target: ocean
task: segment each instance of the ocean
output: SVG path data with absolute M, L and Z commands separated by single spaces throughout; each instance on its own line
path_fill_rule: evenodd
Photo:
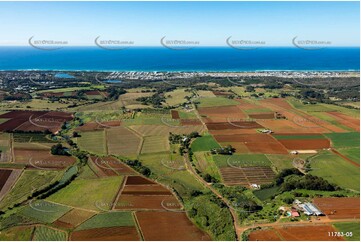
M 238 50 L 227 47 L 201 47 L 185 50 L 173 50 L 161 47 L 135 47 L 122 50 L 106 50 L 95 47 L 65 47 L 61 49 L 49 51 L 36 49 L 31 47 L 0 47 L 0 70 L 65 70 L 72 71 L 76 70 L 89 71 L 202 71 L 207 72 L 260 71 L 360 71 L 360 47 L 337 47 L 314 50 L 306 50 L 294 47 L 271 47 L 248 50 Z

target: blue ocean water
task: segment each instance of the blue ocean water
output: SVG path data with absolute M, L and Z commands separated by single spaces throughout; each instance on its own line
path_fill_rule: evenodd
M 294 47 L 274 47 L 262 48 L 251 50 L 238 50 L 227 47 L 202 47 L 185 50 L 173 50 L 161 47 L 136 47 L 118 51 L 110 50 L 105 50 L 95 47 L 64 47 L 63 49 L 48 51 L 41 50 L 30 47 L 0 47 L 0 70 L 27 70 L 31 69 L 46 70 L 83 70 L 112 71 L 254 71 L 277 70 L 292 70 L 296 71 L 309 70 L 340 71 L 353 70 L 360 71 L 360 51 L 359 47 L 341 47 L 327 48 L 316 50 L 306 50 Z

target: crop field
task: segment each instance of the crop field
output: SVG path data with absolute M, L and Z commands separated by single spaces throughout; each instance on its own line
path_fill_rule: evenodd
M 1 201 L 3 197 L 7 194 L 16 182 L 22 172 L 22 170 L 18 169 L 0 169 L 0 201 Z
M 123 127 L 119 126 L 121 127 L 115 127 L 106 130 L 106 136 L 108 149 L 108 153 L 110 154 L 128 156 L 133 156 L 138 154 L 140 149 L 141 142 L 141 138 L 133 131 L 131 131 L 127 128 Z
M 329 181 L 329 182 L 334 183 L 344 188 L 348 188 L 353 189 L 357 191 L 360 189 L 359 182 L 360 172 L 359 168 L 353 164 L 334 154 L 330 152 L 324 152 L 311 159 L 311 174 L 322 177 Z
M 171 110 L 171 113 L 172 119 L 180 119 L 179 112 L 176 110 Z
M 352 237 L 347 237 L 344 239 L 351 241 L 360 241 L 360 223 L 358 222 L 339 222 L 341 223 L 336 223 L 332 225 L 339 231 L 342 232 L 346 231 L 351 232 L 352 232 Z
M 14 149 L 15 159 L 16 163 L 26 164 L 28 168 L 37 169 L 63 169 L 71 165 L 75 162 L 75 158 L 71 156 L 58 156 L 50 154 L 50 150 L 44 150 L 22 149 Z
M 339 236 L 329 236 L 328 232 L 337 232 L 336 229 L 331 226 L 327 225 L 295 225 L 293 226 L 281 226 L 275 227 L 271 229 L 265 230 L 257 230 L 253 232 L 249 235 L 249 240 L 252 241 L 258 241 L 256 240 L 263 241 L 263 240 L 270 241 L 268 240 L 279 241 L 281 240 L 286 241 L 294 241 L 298 240 L 303 241 L 314 241 L 337 240 L 345 240 Z
M 202 97 L 196 100 L 199 102 L 198 107 L 207 107 L 224 106 L 229 106 L 236 105 L 240 104 L 236 101 L 235 100 L 222 97 Z
M 116 212 L 112 211 L 112 212 L 101 213 L 94 216 L 87 220 L 78 227 L 77 226 L 76 231 L 84 230 L 103 227 L 107 227 L 128 226 L 133 226 L 135 225 L 133 217 L 131 212 Z
M 331 219 L 335 219 L 360 218 L 360 198 L 358 197 L 352 198 L 342 197 L 340 198 L 315 198 L 314 201 L 315 205 L 326 215 Z
M 118 177 L 110 177 L 99 179 L 88 179 L 76 180 L 67 186 L 56 193 L 50 196 L 47 200 L 52 202 L 59 203 L 79 208 L 89 209 L 95 211 L 102 210 L 99 208 L 99 204 L 105 204 L 103 209 L 109 209 L 113 200 L 117 193 L 122 182 L 122 177 L 116 176 Z
M 169 212 L 161 212 L 141 211 L 135 213 L 141 230 L 145 240 L 179 240 L 183 241 L 200 240 L 210 240 L 210 237 L 205 233 L 199 229 L 193 224 L 189 220 L 185 213 Z
M 57 229 L 53 229 L 48 227 L 42 226 L 37 226 L 35 229 L 33 240 L 36 241 L 63 241 L 67 240 L 67 233 L 64 231 L 62 231 Z
M 250 117 L 248 118 L 255 119 L 274 119 L 275 117 L 275 113 L 271 112 L 270 113 L 264 112 L 266 113 L 255 113 L 247 115 Z
M 55 142 L 48 138 L 47 138 L 45 134 L 37 133 L 15 133 L 14 132 L 13 137 L 14 142 L 27 142 L 46 143 L 50 143 Z
M 123 226 L 119 227 L 115 226 L 116 227 L 111 227 L 88 229 L 87 230 L 75 231 L 71 234 L 70 240 L 79 241 L 139 241 L 140 237 L 136 228 L 137 227 L 131 226 Z
M 246 134 L 248 135 L 242 134 L 244 135 L 214 135 L 215 139 L 220 143 L 235 144 L 239 143 L 246 146 L 250 153 L 273 154 L 288 154 L 288 152 L 284 146 L 279 142 L 271 136 L 267 134 Z M 239 150 L 238 151 L 236 146 L 236 153 L 241 153 L 247 151 L 243 149 Z
M 360 131 L 360 119 L 357 119 L 353 117 L 343 114 L 339 112 L 328 112 L 328 114 L 335 118 L 339 123 L 348 127 L 356 131 Z
M 209 174 L 214 177 L 220 180 L 221 176 L 220 175 L 219 170 L 214 160 L 213 159 L 212 155 L 207 152 L 195 152 L 194 154 L 195 158 L 194 162 L 195 162 L 197 169 L 201 171 L 206 174 Z
M 232 166 L 233 167 L 246 167 L 263 166 L 268 167 L 272 164 L 271 163 L 267 157 L 265 155 L 261 154 L 235 154 L 231 156 L 218 155 L 214 155 L 213 158 L 214 161 L 219 168 Z
M 259 167 L 255 166 L 253 167 L 224 167 L 220 168 L 222 179 L 225 185 L 236 185 L 249 186 L 252 184 L 267 184 L 272 182 L 275 178 L 275 174 L 270 167 L 262 166 Z
M 135 172 L 121 161 L 115 158 L 110 156 L 104 157 L 99 157 L 91 156 L 91 162 L 87 164 L 90 165 L 93 170 L 97 175 L 99 177 L 109 176 L 124 175 L 130 175 L 135 174 Z
M 206 122 L 207 128 L 210 130 L 217 130 L 236 129 L 255 129 L 264 128 L 260 124 L 254 121 L 240 121 L 231 119 L 226 122 L 216 122 L 210 121 L 212 122 Z
M 202 125 L 194 125 L 180 126 L 182 125 L 168 126 L 164 124 L 162 125 L 140 125 L 130 126 L 131 129 L 138 133 L 139 133 L 144 136 L 168 136 L 170 132 L 174 133 L 175 134 L 188 134 L 194 131 L 201 133 L 204 129 Z
M 360 163 L 360 148 L 358 147 L 352 147 L 350 148 L 341 148 L 336 151 L 340 152 L 343 156 L 344 155 L 348 158 L 357 163 Z
M 96 213 L 91 211 L 78 209 L 72 209 L 54 222 L 53 224 L 59 227 L 70 228 L 72 228 L 76 227 L 96 214 Z
M 107 154 L 107 148 L 106 150 L 107 141 L 105 137 L 105 131 L 101 130 L 102 131 L 97 131 L 81 132 L 80 135 L 82 137 L 77 137 L 76 140 L 77 143 L 81 150 L 82 149 L 93 153 L 102 155 Z
M 288 149 L 291 150 L 303 150 L 312 149 L 310 150 L 317 149 L 322 149 L 329 148 L 330 146 L 330 141 L 323 136 L 318 134 L 305 134 L 301 135 L 301 134 L 294 135 L 288 134 L 289 135 L 283 134 L 281 135 L 274 135 L 274 137 Z
M 38 221 L 46 223 L 51 223 L 55 221 L 62 216 L 71 210 L 71 208 L 69 207 L 53 203 L 42 200 L 32 200 L 29 205 L 22 209 L 21 214 L 24 216 L 29 217 Z
M 140 102 L 135 100 L 141 97 L 148 97 L 153 95 L 155 93 L 148 92 L 150 93 L 145 93 L 139 92 L 137 93 L 127 93 L 120 95 L 119 100 L 125 108 L 125 106 L 127 106 L 136 104 L 140 104 Z
M 331 139 L 331 143 L 332 147 L 338 148 L 351 147 L 359 147 L 360 141 L 360 133 L 356 132 L 351 132 L 349 133 L 334 133 L 326 134 L 324 135 L 330 139 Z
M 169 150 L 169 142 L 167 138 L 167 136 L 145 136 L 144 139 L 141 151 L 142 154 L 149 153 L 155 153 L 167 151 Z
M 227 118 L 242 119 L 247 117 L 242 111 L 239 106 L 221 106 L 215 107 L 211 106 L 213 107 L 198 108 L 198 113 L 203 117 L 207 117 L 213 119 L 220 119 L 227 122 Z
M 0 119 L 5 118 L 9 120 L 0 124 L 0 131 L 15 131 L 13 130 L 22 131 L 44 131 L 49 130 L 55 132 L 61 129 L 62 124 L 66 121 L 72 120 L 74 116 L 70 113 L 61 112 L 49 111 L 51 112 L 45 111 L 12 111 L 7 113 L 0 115 Z
M 191 143 L 191 148 L 193 152 L 204 151 L 209 151 L 214 148 L 219 148 L 220 146 L 214 138 L 210 135 L 204 135 L 206 136 L 199 137 Z
M 25 200 L 28 196 L 32 194 L 33 191 L 40 189 L 51 183 L 56 181 L 60 177 L 61 173 L 56 171 L 34 170 L 25 170 L 18 179 L 14 186 L 10 191 L 0 202 L 0 208 L 8 207 L 12 204 Z
M 35 227 L 30 226 L 28 227 L 21 226 L 17 227 L 12 227 L 8 229 L 4 230 L 1 231 L 0 236 L 0 241 L 31 241 L 34 228 Z

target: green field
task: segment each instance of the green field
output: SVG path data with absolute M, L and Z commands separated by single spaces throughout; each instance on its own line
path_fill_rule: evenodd
M 107 153 L 106 144 L 105 133 L 102 129 L 101 131 L 94 131 L 82 132 L 80 133 L 81 137 L 76 138 L 76 143 L 78 144 L 79 148 L 90 152 L 93 153 L 101 155 L 106 155 Z
M 316 157 L 310 159 L 311 167 L 312 169 L 310 173 L 313 175 L 319 176 L 327 180 L 332 183 L 339 185 L 343 188 L 347 188 L 359 191 L 360 187 L 359 182 L 360 184 L 360 173 L 359 168 L 342 159 L 342 158 L 330 152 L 324 152 L 319 155 L 315 156 Z
M 42 200 L 35 200 L 31 201 L 29 205 L 23 208 L 20 213 L 24 216 L 46 223 L 51 223 L 55 221 L 66 213 L 71 210 L 71 209 L 72 208 L 61 205 L 52 203 Z
M 28 142 L 43 143 L 56 142 L 49 139 L 47 138 L 45 134 L 31 133 L 15 133 L 14 132 L 13 137 L 14 142 Z
M 348 232 L 352 232 L 352 236 L 345 236 L 343 238 L 350 241 L 360 241 L 360 223 L 358 222 L 346 222 L 342 223 L 336 223 L 332 225 L 340 232 L 343 232 L 344 235 Z
M 62 172 L 53 171 L 37 170 L 25 170 L 22 174 L 15 185 L 12 189 L 4 198 L 0 203 L 0 208 L 5 208 L 11 205 L 21 201 L 26 200 L 28 196 L 32 194 L 32 192 L 36 191 L 57 180 L 62 176 Z
M 267 188 L 259 190 L 258 190 L 253 191 L 253 194 L 259 199 L 263 201 L 270 198 L 275 195 L 276 195 L 279 189 L 279 187 L 275 186 L 273 187 Z
M 38 226 L 40 227 L 36 227 L 33 239 L 35 241 L 63 241 L 67 240 L 67 233 L 63 231 L 58 230 L 43 226 Z
M 123 178 L 118 176 L 116 177 L 110 177 L 99 179 L 77 179 L 67 186 L 56 193 L 50 196 L 47 200 L 57 203 L 63 204 L 76 207 L 90 209 L 96 211 L 100 211 L 104 208 L 102 207 L 99 208 L 98 204 L 106 204 L 104 210 L 109 209 L 113 200 L 117 193 Z
M 340 152 L 340 153 L 344 155 L 350 159 L 358 163 L 360 163 L 360 149 L 359 147 L 355 147 L 353 148 L 341 148 L 336 150 Z
M 193 162 L 196 164 L 197 169 L 198 169 L 204 174 L 208 174 L 218 179 L 219 180 L 221 180 L 221 178 L 218 167 L 217 167 L 215 161 L 214 163 L 213 156 L 208 152 L 195 152 L 194 154 L 195 158 Z
M 221 147 L 213 137 L 214 136 L 208 135 L 204 135 L 206 136 L 199 137 L 194 140 L 191 145 L 191 148 L 193 152 L 205 151 L 209 151 L 214 148 L 218 148 Z
M 182 111 L 178 110 L 179 117 L 182 119 L 197 119 L 197 116 L 194 111 L 186 112 L 187 111 Z
M 279 172 L 284 169 L 293 168 L 292 162 L 296 157 L 291 155 L 287 155 L 271 154 L 267 154 L 266 156 L 271 162 L 278 172 Z M 311 155 L 309 154 L 299 154 L 298 153 L 297 158 L 305 159 Z
M 207 107 L 224 106 L 237 105 L 240 103 L 235 100 L 222 97 L 203 97 L 199 99 L 197 99 L 197 102 L 199 102 L 198 107 Z
M 135 226 L 135 223 L 131 212 L 113 212 L 115 211 L 107 213 L 102 213 L 94 216 L 79 226 L 76 230 L 83 230 L 95 228 L 106 227 L 128 226 Z
M 166 136 L 146 136 L 148 137 L 144 137 L 144 139 L 141 151 L 142 154 L 149 153 L 154 153 L 168 151 L 169 149 L 169 142 Z
M 320 134 L 316 134 L 314 135 L 272 135 L 278 140 L 293 140 L 297 139 L 304 140 L 321 139 L 325 139 L 326 138 L 322 135 Z
M 336 148 L 351 147 L 359 147 L 360 145 L 360 133 L 358 132 L 351 132 L 349 133 L 334 133 L 326 134 L 324 135 L 330 139 L 331 139 L 332 145 L 332 146 Z
M 219 168 L 232 166 L 239 167 L 262 166 L 271 166 L 271 162 L 270 161 L 265 155 L 261 154 L 233 154 L 232 156 L 220 155 L 214 155 L 213 158 L 216 164 Z

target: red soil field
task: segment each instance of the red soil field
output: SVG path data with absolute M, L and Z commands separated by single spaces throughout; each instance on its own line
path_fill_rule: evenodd
M 116 201 L 115 209 L 118 210 L 132 210 L 137 209 L 137 210 L 141 209 L 150 210 L 148 209 L 159 210 L 178 210 L 182 207 L 181 206 L 177 200 L 171 195 L 125 195 L 121 194 L 121 195 L 117 202 Z M 161 204 L 165 202 L 164 201 L 170 202 L 171 200 L 174 205 L 171 208 L 165 207 L 166 206 Z
M 293 133 L 291 134 L 308 133 L 330 133 L 331 131 L 326 129 L 322 127 L 316 126 L 313 123 L 313 127 L 309 127 L 298 125 L 290 120 L 273 120 L 269 119 L 271 120 L 257 120 L 258 123 L 266 128 L 271 130 L 276 134 Z
M 215 130 L 234 129 L 257 129 L 262 128 L 264 127 L 254 121 L 234 121 L 230 120 L 229 122 L 220 122 L 206 123 L 207 128 L 210 130 Z
M 224 96 L 233 95 L 233 93 L 229 92 L 217 91 L 213 91 L 213 94 L 217 96 Z
M 126 195 L 172 195 L 172 194 L 169 190 L 164 187 L 160 185 L 126 185 L 123 190 L 122 192 L 122 196 L 123 194 Z
M 128 176 L 127 178 L 126 185 L 141 185 L 152 184 L 156 184 L 156 183 L 150 180 L 140 176 Z
M 213 135 L 227 135 L 244 134 L 258 134 L 257 129 L 228 129 L 224 130 L 212 130 L 209 132 Z
M 28 169 L 29 168 L 38 169 L 63 169 L 71 165 L 75 162 L 75 158 L 70 156 L 57 156 L 50 154 L 50 150 L 43 150 L 23 149 L 19 149 L 15 148 L 14 150 L 15 158 L 15 163 L 20 163 L 27 164 Z
M 72 224 L 57 220 L 54 222 L 53 221 L 53 225 L 57 226 L 58 227 L 69 229 L 75 228 L 74 227 Z
M 81 132 L 88 131 L 92 131 L 99 130 L 111 127 L 116 127 L 121 125 L 121 121 L 119 120 L 114 120 L 112 121 L 107 121 L 96 123 L 98 122 L 90 122 L 86 123 L 83 125 L 76 128 L 76 131 L 83 131 Z
M 263 104 L 268 104 L 266 103 L 276 105 L 282 108 L 287 109 L 293 109 L 293 107 L 288 103 L 286 99 L 280 98 L 268 98 L 270 99 L 266 99 L 259 101 Z
M 55 132 L 59 130 L 64 122 L 72 119 L 73 115 L 70 113 L 51 111 L 53 112 L 41 111 L 11 111 L 11 112 L 0 115 L 0 118 L 6 118 L 11 119 L 1 124 L 0 125 L 0 131 L 12 131 L 16 130 L 23 131 L 44 131 L 49 130 Z
M 171 110 L 171 113 L 172 119 L 180 119 L 180 118 L 179 114 L 177 110 Z
M 180 122 L 182 126 L 187 126 L 202 125 L 202 122 L 200 120 L 196 119 L 180 119 Z
M 245 135 L 215 135 L 214 137 L 217 141 L 218 142 L 228 143 L 232 143 L 236 145 L 236 143 L 240 143 L 246 145 L 247 149 L 252 153 L 275 154 L 288 154 L 288 152 L 284 146 L 271 136 L 267 134 L 247 134 Z
M 132 170 L 132 169 L 120 161 L 113 157 L 103 157 L 102 159 L 106 161 L 108 165 L 112 168 L 120 175 L 132 175 L 137 173 Z
M 275 114 L 273 113 L 261 113 L 257 114 L 249 114 L 249 117 L 253 119 L 273 119 L 275 118 Z
M 248 239 L 250 241 L 280 241 L 281 239 L 276 233 L 274 230 L 270 229 L 261 229 L 263 230 L 258 230 L 254 231 L 249 234 Z
M 300 225 L 295 225 L 293 226 L 284 226 L 274 227 L 273 229 L 265 230 L 260 230 L 253 232 L 249 235 L 249 239 L 253 241 L 258 240 L 274 240 L 295 241 L 318 241 L 341 240 L 345 240 L 339 236 L 329 236 L 329 232 L 337 232 L 332 226 L 326 225 L 308 225 L 304 226 Z M 269 238 L 266 237 L 268 234 Z
M 240 103 L 239 107 L 243 110 L 253 109 L 262 108 L 262 106 L 257 105 L 253 103 L 251 103 L 241 99 L 234 99 Z
M 351 198 L 341 197 L 343 198 L 315 198 L 314 201 L 315 205 L 326 215 L 330 218 L 333 219 L 339 219 L 356 218 L 360 218 L 360 199 L 359 197 Z
M 171 212 L 158 212 L 143 211 L 139 212 L 136 212 L 136 216 L 143 234 L 145 240 L 149 240 L 178 241 L 211 240 L 209 236 L 194 225 L 188 218 L 185 213 Z
M 332 117 L 336 118 L 338 122 L 357 131 L 360 131 L 360 120 L 350 116 L 343 114 L 339 112 L 328 112 L 328 114 Z
M 271 183 L 275 177 L 275 173 L 273 171 L 270 167 L 246 167 L 242 168 L 228 167 L 221 167 L 220 170 L 222 178 L 223 178 L 224 184 L 229 185 L 239 185 L 248 186 L 252 184 L 264 184 Z
M 12 172 L 12 170 L 2 169 L 0 169 L 0 192 L 8 179 Z
M 238 106 L 223 106 L 219 107 L 211 107 L 199 108 L 198 110 L 199 114 L 203 116 L 207 116 L 209 118 L 235 118 L 242 119 L 247 117 Z
M 134 227 L 128 226 L 130 227 L 115 227 L 99 228 L 83 230 L 79 231 L 75 231 L 71 234 L 70 239 L 70 240 L 77 241 L 133 241 L 140 240 L 140 238 L 138 234 L 137 229 Z
M 284 145 L 287 149 L 294 150 L 301 149 L 299 150 L 318 149 L 329 148 L 330 146 L 330 141 L 326 139 L 305 139 L 295 140 L 286 139 L 282 140 L 277 140 Z

